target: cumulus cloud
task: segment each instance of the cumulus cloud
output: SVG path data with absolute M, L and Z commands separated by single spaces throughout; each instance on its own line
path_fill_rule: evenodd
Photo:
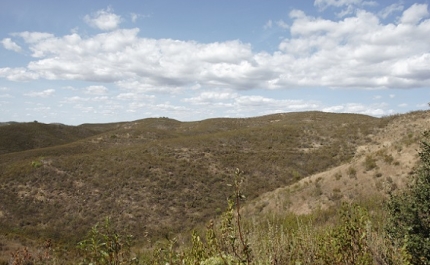
M 11 34 L 14 36 L 18 36 L 24 39 L 24 41 L 30 44 L 32 44 L 40 42 L 47 39 L 51 39 L 54 38 L 54 35 L 50 33 L 40 32 L 32 32 L 24 31 L 26 32 L 15 33 Z
M 428 17 L 429 16 L 427 4 L 414 4 L 408 9 L 403 12 L 403 14 L 400 20 L 400 23 L 405 24 L 416 24 L 422 20 L 423 19 Z
M 30 71 L 26 68 L 21 67 L 15 68 L 6 67 L 4 68 L 0 68 L 0 76 L 12 81 L 29 81 L 39 79 L 40 76 L 37 73 Z
M 27 93 L 23 94 L 26 96 L 33 97 L 48 97 L 54 94 L 55 93 L 55 89 L 45 89 L 47 90 L 39 91 L 34 91 Z
M 105 86 L 95 85 L 94 86 L 90 86 L 85 88 L 85 93 L 87 94 L 98 95 L 102 95 L 106 94 L 108 90 Z
M 11 50 L 16 52 L 20 52 L 22 49 L 19 45 L 14 42 L 9 38 L 4 38 L 6 39 L 3 39 L 1 43 L 2 43 L 4 48 L 8 50 Z
M 110 9 L 98 11 L 86 19 L 92 23 L 110 31 L 83 37 L 76 32 L 65 36 L 55 36 L 49 33 L 35 32 L 15 33 L 14 37 L 21 38 L 32 52 L 34 59 L 26 67 L 10 68 L 0 68 L 0 77 L 16 81 L 26 81 L 38 79 L 59 80 L 74 80 L 104 83 L 112 83 L 127 93 L 178 93 L 198 87 L 206 90 L 223 89 L 232 91 L 258 89 L 288 89 L 302 87 L 358 88 L 367 89 L 428 87 L 430 84 L 430 32 L 427 4 L 416 4 L 404 10 L 398 20 L 391 23 L 380 22 L 381 15 L 361 9 L 342 19 L 336 20 L 310 16 L 299 10 L 292 10 L 289 15 L 292 22 L 288 25 L 282 21 L 275 22 L 277 26 L 288 28 L 291 36 L 280 41 L 278 50 L 272 53 L 264 52 L 254 52 L 250 44 L 235 40 L 221 42 L 203 43 L 170 39 L 154 39 L 140 37 L 138 28 L 126 29 L 117 28 L 121 19 Z M 371 2 L 347 0 L 315 0 L 315 5 L 325 8 L 332 6 L 365 5 Z M 93 93 L 104 93 L 108 91 L 93 89 Z M 398 10 L 397 6 L 392 6 L 390 10 Z M 385 10 L 387 14 L 394 11 Z
M 113 13 L 113 12 L 112 8 L 109 8 L 100 10 L 90 15 L 86 15 L 83 20 L 89 25 L 93 27 L 104 31 L 108 31 L 113 30 L 118 28 L 122 20 L 120 16 Z M 137 16 L 134 18 L 137 19 Z M 132 18 L 134 17 L 133 15 Z

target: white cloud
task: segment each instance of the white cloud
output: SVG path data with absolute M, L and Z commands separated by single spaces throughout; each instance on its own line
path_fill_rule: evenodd
M 400 23 L 405 24 L 416 24 L 423 19 L 429 16 L 429 14 L 427 8 L 428 8 L 427 4 L 414 4 L 408 9 L 404 11 L 402 16 L 400 20 Z
M 13 68 L 7 67 L 5 68 L 0 68 L 0 76 L 12 81 L 27 81 L 39 79 L 39 75 L 36 73 L 32 72 L 25 68 L 20 67 L 18 68 Z
M 45 89 L 47 90 L 39 91 L 35 91 L 23 94 L 26 96 L 33 97 L 48 97 L 54 94 L 55 93 L 55 89 Z
M 22 49 L 21 47 L 14 42 L 9 38 L 6 38 L 2 40 L 3 47 L 8 50 L 11 50 L 16 52 L 20 52 Z
M 404 10 L 404 6 L 400 3 L 396 3 L 386 7 L 377 14 L 384 19 L 385 19 L 393 13 L 398 12 L 400 12 Z
M 26 43 L 32 44 L 40 42 L 44 40 L 54 38 L 54 35 L 50 33 L 38 32 L 32 32 L 24 31 L 26 32 L 15 33 L 11 34 L 14 36 L 23 38 Z
M 394 112 L 391 110 L 386 108 L 387 106 L 385 103 L 369 105 L 366 105 L 358 103 L 345 103 L 347 104 L 338 105 L 327 107 L 322 108 L 322 111 L 328 112 L 347 113 L 354 113 L 375 116 L 382 116 L 391 114 Z
M 144 100 L 151 100 L 155 99 L 155 96 L 153 95 L 147 95 L 138 93 L 128 92 L 126 93 L 121 93 L 116 96 L 117 99 L 122 100 L 133 100 L 137 101 Z
M 228 91 L 259 89 L 286 89 L 302 87 L 360 88 L 364 89 L 430 87 L 430 22 L 428 18 L 427 5 L 413 5 L 402 13 L 401 19 L 393 23 L 384 24 L 380 20 L 378 14 L 359 9 L 354 15 L 337 20 L 312 17 L 299 10 L 290 11 L 291 24 L 289 28 L 291 37 L 282 40 L 279 45 L 279 50 L 271 54 L 264 52 L 254 52 L 250 44 L 235 40 L 222 42 L 204 43 L 166 39 L 154 39 L 138 37 L 139 29 L 116 29 L 111 31 L 83 37 L 77 33 L 58 37 L 48 33 L 32 32 L 17 33 L 13 36 L 21 37 L 32 52 L 33 59 L 26 67 L 12 68 L 0 68 L 0 76 L 15 81 L 26 81 L 38 79 L 59 80 L 75 80 L 102 83 L 113 83 L 125 93 L 173 93 L 177 94 L 197 88 L 203 91 L 213 91 L 217 89 Z M 330 5 L 345 6 L 349 4 L 364 5 L 363 1 L 315 1 L 323 7 Z M 114 13 L 109 9 L 100 11 L 100 15 Z
M 205 91 L 201 93 L 198 96 L 184 99 L 183 101 L 186 102 L 193 103 L 191 104 L 204 105 L 214 103 L 214 102 L 219 103 L 223 101 L 230 101 L 238 97 L 238 94 L 233 92 L 225 91 Z
M 102 95 L 106 94 L 108 90 L 105 86 L 100 86 L 94 85 L 85 88 L 85 93 L 87 94 L 98 95 Z
M 95 28 L 106 31 L 117 29 L 122 20 L 120 16 L 113 13 L 113 12 L 112 8 L 108 7 L 105 11 L 104 9 L 98 11 L 93 14 L 84 16 L 84 21 L 89 25 Z
M 71 97 L 67 97 L 63 99 L 65 100 L 60 103 L 69 103 L 84 102 L 89 100 L 89 98 L 85 98 L 78 96 L 75 96 Z
M 281 19 L 282 20 L 278 20 L 276 23 L 276 25 L 282 29 L 288 29 L 289 27 L 289 26 L 286 22 Z

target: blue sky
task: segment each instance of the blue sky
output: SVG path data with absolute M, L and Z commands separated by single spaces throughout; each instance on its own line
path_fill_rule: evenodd
M 209 1 L 186 0 L 120 1 L 92 1 L 16 0 L 0 2 L 0 122 L 17 121 L 61 122 L 66 124 L 103 123 L 165 116 L 183 121 L 190 121 L 218 117 L 250 117 L 282 112 L 317 110 L 331 112 L 361 113 L 377 117 L 416 110 L 427 109 L 430 98 L 430 15 L 427 1 L 398 1 L 330 0 L 300 1 L 225 0 Z

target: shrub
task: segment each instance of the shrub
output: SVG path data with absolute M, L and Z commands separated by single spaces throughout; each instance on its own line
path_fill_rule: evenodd
M 342 173 L 341 172 L 337 172 L 334 176 L 336 180 L 337 180 L 341 179 L 342 175 Z
M 131 257 L 131 242 L 132 236 L 128 235 L 121 235 L 113 228 L 109 218 L 106 218 L 104 225 L 100 228 L 98 224 L 91 229 L 88 238 L 78 243 L 78 247 L 81 251 L 82 260 L 81 264 L 105 264 L 109 265 L 132 264 L 138 264 L 138 260 Z
M 371 155 L 367 155 L 364 162 L 363 163 L 366 171 L 369 171 L 374 169 L 377 168 L 376 160 Z
M 348 176 L 351 178 L 356 178 L 356 173 L 357 175 L 356 169 L 352 167 L 349 167 L 347 171 Z
M 410 185 L 406 191 L 398 194 L 391 194 L 390 199 L 387 205 L 390 214 L 387 229 L 389 235 L 395 242 L 399 249 L 403 249 L 405 264 L 430 264 L 430 141 L 430 131 L 425 131 L 424 138 L 421 144 L 421 150 L 419 153 L 421 163 L 419 168 L 416 172 L 414 182 Z
M 328 233 L 320 242 L 318 250 L 318 258 L 325 264 L 373 264 L 373 258 L 369 247 L 368 240 L 369 231 L 368 227 L 370 224 L 368 213 L 365 209 L 357 205 L 349 205 L 344 203 L 340 210 L 340 224 Z

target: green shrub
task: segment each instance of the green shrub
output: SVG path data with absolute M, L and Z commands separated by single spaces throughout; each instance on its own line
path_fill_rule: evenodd
M 387 229 L 390 238 L 394 239 L 398 248 L 403 250 L 404 255 L 405 264 L 430 264 L 430 141 L 430 130 L 424 133 L 424 139 L 421 144 L 421 150 L 419 153 L 421 165 L 415 174 L 415 180 L 406 191 L 398 194 L 391 194 L 390 199 L 387 205 L 390 214 Z
M 370 223 L 368 212 L 363 208 L 357 205 L 349 205 L 345 203 L 342 206 L 339 213 L 340 215 L 340 224 L 332 230 L 327 233 L 320 241 L 318 249 L 317 255 L 323 264 L 373 264 L 373 259 L 368 242 L 368 235 L 369 231 L 368 227 Z
M 91 228 L 88 238 L 78 243 L 78 247 L 81 252 L 81 264 L 94 264 L 92 265 L 101 264 L 111 265 L 132 264 L 138 264 L 138 260 L 131 257 L 131 243 L 132 235 L 121 235 L 113 228 L 109 218 L 106 218 L 104 225 L 100 228 L 98 224 Z

